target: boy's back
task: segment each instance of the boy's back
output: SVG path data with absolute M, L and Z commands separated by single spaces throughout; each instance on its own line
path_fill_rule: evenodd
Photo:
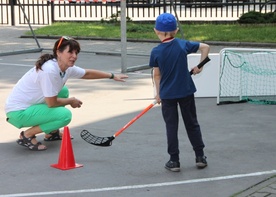
M 197 52 L 199 46 L 199 42 L 192 42 L 175 38 L 168 42 L 160 44 L 152 50 L 149 65 L 153 67 L 158 67 L 161 73 L 162 77 L 160 83 L 160 97 L 164 99 L 180 98 L 189 95 L 193 94 L 196 90 L 194 83 L 191 77 L 188 69 L 187 56 L 188 54 Z

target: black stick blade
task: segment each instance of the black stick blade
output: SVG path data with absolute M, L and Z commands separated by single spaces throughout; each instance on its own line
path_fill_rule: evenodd
M 84 131 L 81 131 L 80 135 L 82 139 L 86 141 L 88 143 L 93 145 L 105 147 L 110 146 L 112 145 L 112 141 L 116 138 L 112 136 L 110 137 L 100 137 L 93 135 L 88 131 L 86 130 L 82 130 Z

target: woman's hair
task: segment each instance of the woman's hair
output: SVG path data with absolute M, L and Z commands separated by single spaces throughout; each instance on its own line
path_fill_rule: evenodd
M 37 72 L 38 70 L 42 70 L 42 65 L 49 60 L 53 59 L 57 59 L 57 50 L 60 50 L 58 51 L 63 52 L 68 45 L 69 47 L 69 52 L 71 52 L 75 50 L 77 51 L 77 55 L 80 51 L 80 44 L 74 39 L 70 37 L 64 36 L 61 37 L 61 38 L 56 41 L 53 50 L 53 54 L 45 54 L 41 55 L 39 59 L 37 60 L 35 64 Z

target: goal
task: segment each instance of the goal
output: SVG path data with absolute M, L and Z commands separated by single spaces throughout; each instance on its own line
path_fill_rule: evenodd
M 217 104 L 225 104 L 247 102 L 252 102 L 260 104 L 276 104 L 276 50 L 268 49 L 258 49 L 236 48 L 226 48 L 220 51 L 220 60 L 219 83 L 218 93 L 217 100 Z

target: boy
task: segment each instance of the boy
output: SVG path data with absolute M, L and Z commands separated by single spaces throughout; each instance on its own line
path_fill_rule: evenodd
M 178 139 L 178 127 L 179 119 L 177 106 L 179 105 L 181 113 L 187 133 L 195 154 L 196 166 L 199 168 L 205 168 L 207 165 L 206 157 L 203 150 L 205 146 L 203 142 L 200 127 L 198 123 L 197 118 L 194 95 L 196 88 L 189 72 L 187 60 L 187 55 L 191 53 L 195 53 L 199 50 L 201 53 L 201 61 L 205 59 L 208 55 L 210 50 L 207 44 L 178 39 L 174 37 L 178 31 L 176 19 L 172 14 L 164 13 L 157 17 L 154 30 L 161 42 L 161 43 L 151 51 L 149 66 L 153 67 L 153 76 L 156 89 L 156 94 L 155 98 L 158 104 L 162 103 L 162 115 L 166 125 L 167 143 L 167 149 L 171 159 L 165 164 L 165 168 L 176 173 L 180 171 Z M 194 66 L 193 71 L 194 75 L 199 73 L 203 70 Z

